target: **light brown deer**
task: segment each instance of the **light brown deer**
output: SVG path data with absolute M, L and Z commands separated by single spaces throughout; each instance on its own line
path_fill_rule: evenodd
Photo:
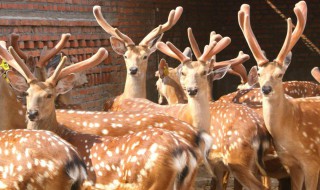
M 264 120 L 269 131 L 273 138 L 277 152 L 283 164 L 287 167 L 290 174 L 293 189 L 302 189 L 304 185 L 307 190 L 319 189 L 318 183 L 319 179 L 320 162 L 319 151 L 319 142 L 320 136 L 318 132 L 319 128 L 320 98 L 310 98 L 290 99 L 285 97 L 284 90 L 282 83 L 282 78 L 288 66 L 284 64 L 285 57 L 294 46 L 302 34 L 305 27 L 307 15 L 307 5 L 303 0 L 296 4 L 294 9 L 297 19 L 297 25 L 292 33 L 292 23 L 291 18 L 287 19 L 287 35 L 284 43 L 276 59 L 271 62 L 264 56 L 258 43 L 252 31 L 250 23 L 250 8 L 247 4 L 242 5 L 238 14 L 238 18 L 240 27 L 252 52 L 259 67 L 259 81 L 263 95 L 263 112 Z
M 11 47 L 9 49 L 13 57 L 3 48 L 1 48 L 1 55 L 9 64 L 22 74 L 26 80 L 27 94 L 27 112 L 28 128 L 33 129 L 46 129 L 54 132 L 76 147 L 86 164 L 89 178 L 97 189 L 158 189 L 188 189 L 192 184 L 196 170 L 197 164 L 195 157 L 189 150 L 189 146 L 181 141 L 169 131 L 153 128 L 138 132 L 117 137 L 105 137 L 75 132 L 59 124 L 56 118 L 54 103 L 54 97 L 58 94 L 72 88 L 72 79 L 74 77 L 71 73 L 84 70 L 96 65 L 107 57 L 107 51 L 102 48 L 91 58 L 85 61 L 63 68 L 65 56 L 61 61 L 53 75 L 43 82 L 37 80 L 28 69 Z M 17 88 L 22 89 L 20 84 Z
M 94 6 L 93 13 L 98 23 L 105 31 L 111 35 L 110 40 L 113 50 L 118 54 L 123 56 L 126 64 L 127 72 L 126 80 L 123 94 L 117 97 L 113 100 L 109 100 L 106 102 L 104 110 L 114 109 L 121 103 L 123 99 L 128 98 L 146 98 L 146 76 L 148 61 L 149 56 L 156 50 L 155 46 L 156 42 L 161 40 L 163 33 L 169 30 L 176 24 L 180 17 L 183 11 L 182 7 L 177 7 L 176 10 L 172 10 L 169 14 L 168 20 L 165 24 L 161 25 L 154 29 L 137 45 L 136 45 L 130 37 L 120 32 L 117 28 L 113 28 L 103 17 L 100 6 Z
M 311 72 L 312 75 L 317 82 L 320 83 L 320 71 L 318 67 L 314 67 Z
M 65 47 L 71 35 L 69 33 L 65 34 L 62 34 L 60 41 L 50 50 L 45 45 L 40 54 L 39 58 L 31 56 L 24 52 L 20 49 L 18 39 L 19 41 L 20 35 L 13 33 L 10 36 L 10 44 L 18 54 L 20 58 L 22 58 L 31 70 L 39 80 L 43 81 L 52 74 L 62 55 L 57 54 L 61 51 L 61 54 L 65 55 L 61 50 Z M 71 104 L 70 96 L 71 96 L 70 92 L 66 92 L 68 93 L 59 95 L 56 99 L 56 109 L 82 109 L 80 105 Z M 81 72 L 79 73 L 75 73 L 75 87 L 80 86 L 87 82 L 86 75 Z M 73 59 L 73 63 L 70 61 L 69 56 L 66 62 L 66 66 L 67 66 L 79 61 Z
M 3 77 L 4 74 L 6 74 L 6 71 L 1 70 L 0 83 L 0 87 L 1 91 L 0 96 L 0 107 L 7 108 L 9 109 L 1 109 L 0 114 L 1 115 L 0 130 L 19 129 L 25 128 L 26 127 L 25 116 L 25 110 L 26 110 L 25 106 L 23 106 L 21 102 L 17 97 L 15 93 L 12 89 L 8 83 Z
M 182 137 L 190 145 L 192 150 L 195 154 L 199 163 L 204 159 L 206 165 L 206 157 L 207 151 L 211 145 L 211 138 L 208 134 L 194 130 L 191 126 L 187 124 L 170 117 L 159 114 L 148 115 L 141 113 L 117 113 L 95 112 L 90 112 L 70 110 L 57 110 L 56 115 L 59 123 L 73 130 L 84 133 L 97 135 L 120 136 L 130 133 L 134 133 L 152 128 L 159 128 L 171 131 L 177 136 Z M 17 111 L 21 104 L 18 104 L 10 110 Z M 19 122 L 23 122 L 20 126 L 26 126 L 24 118 L 19 120 Z M 21 109 L 21 115 L 26 112 L 25 108 Z M 10 121 L 13 121 L 12 117 Z M 167 123 L 162 121 L 167 121 Z
M 182 64 L 175 68 L 170 68 L 164 59 L 159 62 L 158 70 L 155 75 L 159 77 L 156 83 L 157 88 L 159 95 L 159 99 L 158 103 L 162 105 L 165 98 L 169 105 L 180 103 L 186 103 L 187 99 L 186 95 L 182 88 L 179 79 L 180 75 L 179 71 L 181 68 Z M 236 69 L 237 70 L 240 66 L 240 70 L 243 66 L 241 61 L 247 61 L 240 58 L 244 55 L 241 50 L 237 58 L 226 61 L 217 62 L 213 61 L 213 67 L 207 77 L 208 81 L 208 93 L 211 95 L 208 95 L 208 100 L 211 101 L 212 99 L 211 94 L 212 88 L 212 84 L 213 80 L 217 80 L 214 77 L 214 71 L 220 68 L 230 65 L 228 73 L 234 74 Z
M 218 43 L 213 40 L 202 55 L 199 50 L 194 50 L 196 56 L 199 61 L 193 61 L 182 53 L 170 43 L 165 44 L 159 42 L 156 47 L 164 53 L 178 60 L 183 63 L 181 70 L 182 79 L 180 79 L 188 98 L 188 105 L 181 104 L 166 106 L 157 105 L 145 99 L 126 99 L 121 106 L 123 110 L 159 112 L 170 115 L 187 122 L 197 128 L 201 128 L 209 131 L 212 136 L 214 141 L 209 154 L 209 161 L 218 180 L 218 188 L 222 189 L 224 174 L 230 169 L 239 181 L 245 186 L 251 189 L 262 189 L 264 188 L 254 175 L 257 168 L 254 163 L 258 160 L 257 150 L 262 147 L 262 142 L 268 142 L 268 139 L 261 139 L 265 134 L 262 130 L 263 123 L 254 112 L 245 106 L 220 102 L 209 103 L 207 96 L 208 85 L 207 76 L 210 66 L 207 62 L 212 56 L 220 51 L 230 43 L 230 38 L 223 38 Z M 191 29 L 189 29 L 188 33 L 191 44 L 195 42 Z M 229 67 L 217 71 L 217 75 L 221 76 L 227 71 Z M 248 55 L 243 55 L 237 59 L 241 61 L 249 59 Z M 187 80 L 193 81 L 193 85 L 188 84 Z
M 257 71 L 255 67 L 250 70 L 256 70 L 253 72 L 249 72 L 248 78 L 251 78 L 247 81 L 251 80 L 250 84 L 251 83 L 256 85 L 252 86 L 248 83 L 241 84 L 242 89 L 239 90 L 220 97 L 218 101 L 231 102 L 245 105 L 255 110 L 262 116 L 262 102 L 263 96 L 260 89 L 259 84 L 260 83 L 255 84 L 255 83 L 259 81 L 257 77 L 251 75 L 257 75 Z M 320 85 L 310 81 L 285 81 L 283 83 L 284 93 L 289 96 L 293 98 L 298 98 L 320 96 Z M 287 56 L 287 60 L 291 60 L 291 54 Z M 287 65 L 291 62 L 285 62 Z
M 28 189 L 51 190 L 80 190 L 84 181 L 87 177 L 86 168 L 84 163 L 74 148 L 68 143 L 55 134 L 49 131 L 39 130 L 24 130 L 8 130 L 0 131 L 0 189 Z

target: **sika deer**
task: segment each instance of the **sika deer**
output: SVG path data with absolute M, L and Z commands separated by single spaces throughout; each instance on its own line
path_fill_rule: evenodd
M 18 54 L 20 58 L 24 60 L 29 67 L 31 71 L 34 71 L 35 75 L 39 80 L 43 81 L 52 73 L 59 61 L 62 55 L 56 55 L 61 51 L 68 41 L 71 35 L 69 33 L 65 34 L 62 34 L 60 41 L 51 49 L 49 51 L 45 45 L 40 54 L 40 58 L 30 56 L 22 51 L 19 47 L 18 41 L 20 36 L 18 34 L 12 33 L 10 37 L 10 44 Z M 68 93 L 59 95 L 56 99 L 56 109 L 82 109 L 80 105 L 74 105 L 70 104 L 70 92 L 66 92 Z M 80 86 L 87 82 L 86 77 L 83 73 L 75 73 L 75 80 L 76 86 Z M 71 64 L 71 59 L 67 59 L 66 67 Z M 63 56 L 65 54 L 62 52 Z M 49 62 L 50 58 L 52 60 Z M 74 62 L 78 62 L 77 60 Z
M 2 71 L 2 73 L 0 77 L 0 87 L 1 91 L 0 96 L 0 107 L 5 108 L 7 109 L 1 109 L 0 114 L 1 115 L 0 130 L 19 129 L 25 128 L 26 126 L 25 117 L 24 113 L 26 108 L 21 103 L 21 101 L 16 98 L 16 95 L 8 83 L 3 77 L 3 76 L 6 72 L 7 71 Z
M 146 118 L 145 114 L 125 113 L 120 114 L 118 113 L 86 112 L 82 111 L 78 112 L 71 110 L 68 111 L 64 110 L 56 111 L 58 122 L 71 129 L 79 132 L 97 135 L 120 136 L 130 133 L 135 133 L 152 128 L 159 128 L 171 131 L 176 136 L 182 137 L 189 145 L 196 155 L 199 164 L 204 159 L 206 165 L 206 157 L 207 151 L 211 145 L 211 137 L 205 133 L 196 131 L 190 126 L 185 123 L 177 121 L 176 119 L 158 114 L 149 115 Z M 10 110 L 15 110 L 19 107 L 14 107 Z M 25 112 L 25 108 L 21 113 L 21 115 Z M 16 75 L 12 74 L 9 76 L 13 77 Z M 21 107 L 21 104 L 16 105 Z M 123 117 L 117 117 L 121 115 Z M 162 121 L 164 121 L 170 122 L 168 123 Z M 20 121 L 25 121 L 21 119 Z
M 239 22 L 240 27 L 252 52 L 259 67 L 259 81 L 263 96 L 263 116 L 268 130 L 273 137 L 275 146 L 280 159 L 287 168 L 290 175 L 293 189 L 302 189 L 304 184 L 307 190 L 319 189 L 319 173 L 320 171 L 319 142 L 320 137 L 318 131 L 320 122 L 319 118 L 320 108 L 320 98 L 307 98 L 291 99 L 285 97 L 284 90 L 282 83 L 282 78 L 287 66 L 284 62 L 285 57 L 294 46 L 302 34 L 305 27 L 307 15 L 307 5 L 303 0 L 296 4 L 294 9 L 297 19 L 297 25 L 292 33 L 292 22 L 290 18 L 287 21 L 287 35 L 284 43 L 277 57 L 273 62 L 269 62 L 263 54 L 259 45 L 252 31 L 250 24 L 250 8 L 247 4 L 242 5 L 238 14 Z
M 100 6 L 94 6 L 93 13 L 98 23 L 105 31 L 111 35 L 110 41 L 113 49 L 116 53 L 123 56 L 125 60 L 127 71 L 127 76 L 126 80 L 123 94 L 117 97 L 113 100 L 109 100 L 106 102 L 104 110 L 109 110 L 111 107 L 113 111 L 121 103 L 123 99 L 128 98 L 146 98 L 146 74 L 149 56 L 156 50 L 155 46 L 156 42 L 161 40 L 163 33 L 169 30 L 176 24 L 180 17 L 183 11 L 182 7 L 177 7 L 176 10 L 172 10 L 169 14 L 168 20 L 165 24 L 161 25 L 154 29 L 137 45 L 133 42 L 131 38 L 124 34 L 120 32 L 117 28 L 113 28 L 103 17 Z
M 175 117 L 191 124 L 196 128 L 201 128 L 209 131 L 214 141 L 209 154 L 209 160 L 213 170 L 218 180 L 218 188 L 222 189 L 224 173 L 230 169 L 238 180 L 245 186 L 251 189 L 263 189 L 262 184 L 255 178 L 254 174 L 257 169 L 255 163 L 261 157 L 257 153 L 258 149 L 262 147 L 262 142 L 268 141 L 260 136 L 266 136 L 263 130 L 263 123 L 253 111 L 241 105 L 229 104 L 218 102 L 209 104 L 207 96 L 208 82 L 206 77 L 210 66 L 207 62 L 212 56 L 220 51 L 231 42 L 229 38 L 224 38 L 217 42 L 211 42 L 202 55 L 199 50 L 194 50 L 196 56 L 199 61 L 191 61 L 191 59 L 183 54 L 169 42 L 167 44 L 161 43 L 157 43 L 157 48 L 164 53 L 179 60 L 183 63 L 181 70 L 182 76 L 185 75 L 180 81 L 183 85 L 184 90 L 187 91 L 188 105 L 182 105 L 160 106 L 143 99 L 126 99 L 120 107 L 125 110 L 136 111 L 149 111 L 153 113 L 158 112 L 164 113 Z M 243 62 L 250 57 L 243 55 L 236 60 Z M 188 31 L 190 42 L 194 38 L 190 28 Z M 228 67 L 218 73 L 219 76 L 223 75 L 228 69 Z M 193 85 L 186 85 L 189 80 L 194 82 Z
M 0 189 L 28 189 L 51 190 L 80 190 L 84 181 L 87 177 L 85 165 L 76 151 L 71 145 L 50 131 L 36 130 L 5 130 L 0 132 Z
M 45 82 L 41 82 L 36 79 L 28 69 L 12 48 L 9 48 L 15 59 L 3 48 L 1 48 L 1 54 L 9 64 L 22 74 L 26 80 L 27 92 L 27 112 L 28 128 L 35 129 L 46 129 L 55 132 L 77 148 L 86 164 L 90 181 L 94 183 L 95 188 L 101 189 L 188 189 L 192 184 L 194 175 L 195 175 L 197 164 L 194 156 L 187 145 L 181 141 L 170 132 L 165 130 L 155 129 L 149 129 L 135 133 L 117 137 L 104 137 L 75 132 L 59 124 L 56 118 L 54 103 L 54 97 L 58 94 L 66 91 L 72 87 L 72 79 L 75 77 L 69 73 L 85 70 L 97 64 L 107 57 L 107 51 L 104 49 L 100 49 L 97 54 L 87 60 L 67 67 L 62 70 L 66 57 L 63 58 L 52 76 L 48 78 Z M 17 86 L 18 89 L 22 90 L 21 86 Z

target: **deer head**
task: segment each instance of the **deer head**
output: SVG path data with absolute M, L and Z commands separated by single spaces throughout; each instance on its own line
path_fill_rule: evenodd
M 261 88 L 264 97 L 275 97 L 276 92 L 283 92 L 282 81 L 283 76 L 291 60 L 291 50 L 299 39 L 302 34 L 305 27 L 307 16 L 307 7 L 305 1 L 301 1 L 295 5 L 294 11 L 297 18 L 297 25 L 292 33 L 292 23 L 291 18 L 287 18 L 287 35 L 283 45 L 280 52 L 275 60 L 271 62 L 266 58 L 261 49 L 257 41 L 251 28 L 250 21 L 250 6 L 246 4 L 242 5 L 238 14 L 238 19 L 240 27 L 251 50 L 254 56 L 259 68 L 258 74 L 259 76 L 259 81 Z
M 6 60 L 9 64 L 19 72 L 22 76 L 9 74 L 8 76 L 11 82 L 11 85 L 19 91 L 25 92 L 26 96 L 27 104 L 27 116 L 30 122 L 31 121 L 41 120 L 48 117 L 53 113 L 55 109 L 54 104 L 54 100 L 57 95 L 65 93 L 72 89 L 74 85 L 75 77 L 72 73 L 82 71 L 86 69 L 90 68 L 98 64 L 108 56 L 108 52 L 104 48 L 100 48 L 97 53 L 90 58 L 81 62 L 69 66 L 64 68 L 63 67 L 66 60 L 66 56 L 62 58 L 58 66 L 52 75 L 44 81 L 38 80 L 30 71 L 27 67 L 22 59 L 18 55 L 12 47 L 9 47 L 10 55 L 5 48 L 1 46 L 0 50 L 0 54 L 2 58 Z M 16 81 L 20 81 L 19 85 L 15 85 Z
M 177 7 L 176 10 L 172 10 L 169 14 L 168 20 L 165 24 L 161 25 L 154 29 L 137 45 L 133 42 L 131 38 L 124 34 L 120 32 L 117 28 L 113 28 L 103 17 L 100 6 L 94 6 L 93 13 L 98 23 L 105 31 L 111 35 L 110 41 L 113 49 L 115 52 L 124 57 L 126 65 L 128 75 L 138 77 L 142 77 L 146 74 L 148 58 L 156 49 L 155 45 L 157 41 L 160 41 L 164 32 L 172 28 L 176 24 L 180 17 L 183 11 L 182 7 Z
M 157 48 L 162 52 L 178 60 L 183 64 L 180 70 L 180 82 L 189 99 L 190 98 L 194 98 L 198 95 L 203 93 L 207 96 L 207 76 L 213 65 L 208 62 L 212 56 L 219 52 L 224 48 L 231 42 L 230 38 L 225 38 L 221 39 L 218 43 L 215 41 L 209 44 L 209 45 L 205 50 L 203 54 L 201 55 L 194 38 L 192 32 L 191 28 L 188 28 L 188 34 L 189 40 L 194 53 L 197 58 L 197 61 L 191 61 L 191 58 L 186 56 L 171 43 L 167 42 L 165 45 L 162 41 L 157 43 Z

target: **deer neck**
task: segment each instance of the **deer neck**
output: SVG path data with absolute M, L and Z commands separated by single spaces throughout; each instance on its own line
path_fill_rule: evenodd
M 200 129 L 207 131 L 209 131 L 210 125 L 210 115 L 209 102 L 207 96 L 207 92 L 199 92 L 196 97 L 192 98 L 188 96 L 188 101 L 187 108 L 188 112 L 187 113 L 192 119 L 192 125 L 197 128 Z
M 56 114 L 55 109 L 51 114 L 46 117 L 36 121 L 32 121 L 28 120 L 27 128 L 29 129 L 40 130 L 46 130 L 51 131 L 55 133 L 66 140 L 66 134 L 72 133 L 73 131 L 59 124 L 56 117 Z
M 288 100 L 285 96 L 283 89 L 282 87 L 281 89 L 275 92 L 275 96 L 273 97 L 269 97 L 263 96 L 263 115 L 266 126 L 271 135 L 275 138 L 279 137 L 280 138 L 281 138 L 281 134 L 284 134 L 284 130 L 288 130 L 284 129 L 285 123 L 290 118 L 293 113 L 292 108 L 292 106 Z M 290 132 L 290 129 L 287 131 Z M 282 119 L 285 118 L 287 119 Z
M 26 109 L 18 99 L 12 89 L 4 79 L 0 75 L 0 107 L 2 108 L 0 112 L 1 121 L 0 128 L 2 130 L 7 130 L 17 128 L 24 128 L 26 127 L 25 116 Z M 6 108 L 13 108 L 11 109 L 4 109 Z
M 138 76 L 133 76 L 129 74 L 127 74 L 124 91 L 123 96 L 122 94 L 123 99 L 132 98 L 146 98 L 146 75 L 145 73 Z

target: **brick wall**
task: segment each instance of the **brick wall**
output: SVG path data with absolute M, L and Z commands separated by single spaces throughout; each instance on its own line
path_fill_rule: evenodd
M 217 56 L 217 60 L 229 59 L 235 57 L 238 51 L 242 50 L 251 55 L 237 23 L 237 13 L 242 3 L 249 3 L 252 8 L 252 27 L 262 47 L 268 54 L 270 61 L 276 56 L 284 40 L 286 29 L 286 24 L 282 18 L 269 7 L 265 0 L 238 1 L 234 0 L 225 1 L 215 0 L 211 1 L 203 0 L 192 1 L 192 0 L 178 1 L 164 0 L 160 1 L 152 0 L 39 0 L 28 0 L 17 2 L 13 0 L 0 1 L 0 40 L 7 40 L 10 33 L 15 32 L 20 34 L 20 48 L 34 56 L 39 56 L 40 50 L 44 45 L 51 47 L 58 41 L 62 33 L 72 33 L 70 41 L 63 51 L 69 55 L 74 55 L 81 61 L 94 53 L 100 47 L 106 47 L 110 53 L 110 58 L 97 67 L 87 71 L 89 83 L 72 91 L 74 103 L 81 103 L 85 109 L 100 110 L 105 98 L 120 94 L 123 90 L 126 72 L 123 58 L 114 53 L 109 44 L 108 36 L 96 22 L 92 13 L 92 6 L 97 5 L 102 6 L 102 11 L 109 22 L 131 37 L 137 43 L 151 30 L 159 24 L 166 21 L 169 10 L 179 5 L 184 6 L 184 12 L 178 24 L 164 35 L 163 41 L 171 40 L 178 48 L 182 49 L 188 46 L 186 31 L 187 27 L 192 27 L 196 38 L 201 48 L 207 43 L 210 31 L 214 30 L 218 33 L 232 38 L 232 44 Z M 299 41 L 293 51 L 293 61 L 287 72 L 285 79 L 311 80 L 310 71 L 312 67 L 319 64 L 319 55 L 309 50 L 303 42 Z M 319 32 L 319 14 L 316 1 L 307 1 L 309 10 L 308 21 L 305 34 L 316 46 L 320 46 L 317 36 Z M 150 56 L 148 76 L 148 99 L 156 100 L 154 71 L 157 67 L 157 61 L 165 55 L 158 52 Z M 239 81 L 236 77 L 228 76 L 221 81 L 215 83 L 214 93 L 216 97 L 234 90 Z M 285 0 L 273 2 L 285 15 L 295 18 L 292 9 L 296 1 Z M 168 58 L 169 63 L 173 66 L 178 65 L 177 61 Z M 255 64 L 252 58 L 246 65 L 248 69 Z

